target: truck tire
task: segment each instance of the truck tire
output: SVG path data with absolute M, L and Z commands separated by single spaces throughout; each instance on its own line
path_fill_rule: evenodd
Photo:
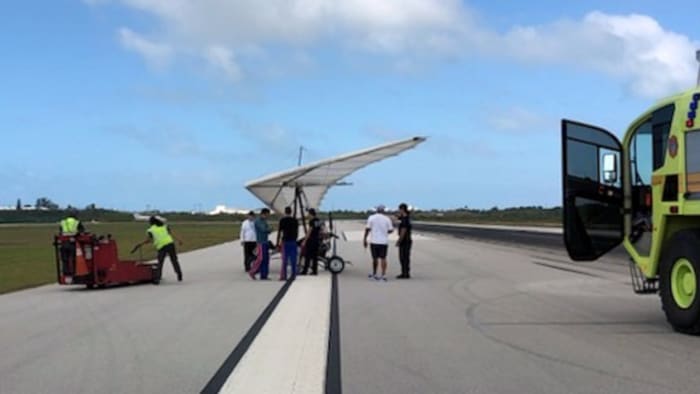
M 700 294 L 699 290 L 700 278 L 700 230 L 683 230 L 674 235 L 662 252 L 659 269 L 660 283 L 660 295 L 662 306 L 668 321 L 676 331 L 692 335 L 700 335 Z

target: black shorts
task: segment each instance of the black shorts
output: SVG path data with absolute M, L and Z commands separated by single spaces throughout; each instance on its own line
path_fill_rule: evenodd
M 382 259 L 386 258 L 387 255 L 388 245 L 384 244 L 370 244 L 371 254 L 373 259 L 382 258 Z

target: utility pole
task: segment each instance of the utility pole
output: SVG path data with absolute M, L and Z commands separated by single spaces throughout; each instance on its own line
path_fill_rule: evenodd
M 302 160 L 302 158 L 304 147 L 302 146 L 299 147 L 298 165 L 299 166 L 301 166 Z M 700 51 L 698 51 L 699 55 L 700 57 Z M 699 77 L 700 79 L 700 76 Z

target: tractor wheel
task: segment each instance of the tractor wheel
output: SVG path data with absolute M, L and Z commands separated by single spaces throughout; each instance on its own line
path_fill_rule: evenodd
M 660 282 L 660 295 L 663 309 L 669 322 L 676 331 L 693 335 L 700 335 L 700 294 L 698 285 L 700 284 L 700 231 L 694 230 L 684 230 L 675 234 L 664 249 L 660 262 L 659 270 Z
M 340 273 L 344 270 L 345 264 L 344 260 L 341 257 L 337 256 L 333 256 L 328 260 L 326 265 L 331 272 L 331 273 L 335 274 L 339 274 Z

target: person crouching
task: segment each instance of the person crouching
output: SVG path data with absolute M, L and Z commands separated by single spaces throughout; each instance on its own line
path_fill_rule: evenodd
M 135 250 L 150 242 L 152 242 L 157 251 L 158 271 L 160 276 L 166 255 L 168 256 L 179 281 L 183 281 L 183 276 L 179 262 L 175 246 L 175 240 L 177 240 L 179 245 L 183 245 L 183 241 L 177 237 L 163 221 L 160 217 L 152 216 L 149 219 L 150 226 L 147 232 L 147 238 L 136 246 L 134 249 Z

